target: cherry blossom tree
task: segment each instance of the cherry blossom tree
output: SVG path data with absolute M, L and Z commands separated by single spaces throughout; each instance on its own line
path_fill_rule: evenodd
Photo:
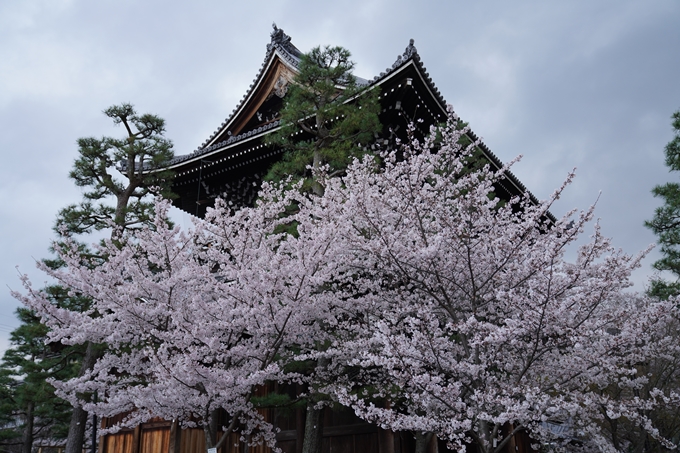
M 352 268 L 336 284 L 337 295 L 351 300 L 360 309 L 344 327 L 346 332 L 329 351 L 338 367 L 356 370 L 327 388 L 341 403 L 352 406 L 359 416 L 393 430 L 436 434 L 463 452 L 470 443 L 483 453 L 502 451 L 514 435 L 525 430 L 535 441 L 559 450 L 590 440 L 604 450 L 616 450 L 598 428 L 605 419 L 625 418 L 645 428 L 653 437 L 659 435 L 644 414 L 649 408 L 679 403 L 675 391 L 650 390 L 644 399 L 636 395 L 649 378 L 638 368 L 659 354 L 680 355 L 666 328 L 679 314 L 671 304 L 624 292 L 632 269 L 638 266 L 643 254 L 631 256 L 613 248 L 596 223 L 590 241 L 578 247 L 573 262 L 564 258 L 593 217 L 593 208 L 554 220 L 548 211 L 574 175 L 546 201 L 535 204 L 527 193 L 504 202 L 493 196 L 494 187 L 505 182 L 507 168 L 493 172 L 488 166 L 474 171 L 474 144 L 462 146 L 464 133 L 453 115 L 444 131 L 433 130 L 428 139 L 405 144 L 401 161 L 395 152 L 385 155 L 382 170 L 370 159 L 353 164 L 342 181 L 328 181 L 324 200 L 316 205 L 316 215 L 341 233 L 333 244 L 335 257 Z M 618 388 L 616 398 L 605 389 Z
M 166 217 L 168 202 L 158 203 L 155 224 L 124 237 L 123 244 L 108 242 L 99 249 L 99 254 L 108 257 L 96 267 L 84 262 L 74 243 L 57 250 L 68 267 L 54 271 L 42 265 L 43 270 L 73 292 L 91 298 L 92 307 L 83 313 L 59 309 L 42 293 L 31 289 L 27 281 L 28 295 L 16 295 L 40 314 L 51 329 L 51 340 L 69 344 L 89 342 L 107 343 L 107 350 L 90 371 L 81 377 L 64 382 L 54 382 L 61 395 L 75 403 L 83 393 L 99 392 L 99 403 L 79 401 L 88 411 L 107 417 L 127 413 L 126 417 L 114 428 L 135 426 L 154 417 L 176 420 L 186 427 L 198 425 L 204 428 L 207 448 L 221 446 L 232 432 L 238 431 L 244 440 L 274 444 L 274 432 L 250 400 L 255 389 L 269 381 L 301 380 L 300 376 L 282 371 L 293 347 L 302 348 L 324 336 L 316 328 L 321 324 L 307 321 L 324 317 L 323 306 L 309 303 L 315 300 L 308 295 L 327 280 L 326 240 L 317 236 L 312 243 L 301 228 L 297 237 L 275 231 L 278 225 L 289 221 L 280 217 L 291 198 L 264 190 L 261 207 L 233 212 L 222 202 L 189 232 L 169 227 Z M 226 411 L 230 418 L 219 439 L 215 430 L 215 412 L 220 409 Z
M 478 162 L 477 144 L 464 145 L 467 132 L 452 114 L 448 125 L 383 156 L 380 163 L 370 157 L 353 162 L 342 179 L 317 176 L 326 190 L 322 196 L 265 184 L 257 206 L 233 212 L 222 201 L 188 232 L 169 227 L 165 217 L 168 203 L 159 204 L 154 225 L 123 236 L 99 250 L 108 260 L 93 267 L 68 243 L 58 251 L 68 266 L 61 270 L 43 269 L 75 294 L 92 298 L 91 309 L 83 313 L 59 309 L 26 281 L 26 295 L 16 294 L 52 328 L 52 340 L 70 344 L 93 342 L 110 346 L 87 375 L 55 384 L 61 394 L 73 401 L 84 392 L 99 391 L 99 403 L 85 403 L 86 409 L 103 416 L 128 413 L 120 426 L 132 426 L 156 416 L 178 420 L 185 426 L 202 425 L 208 447 L 222 445 L 230 431 L 274 446 L 274 432 L 252 403 L 253 390 L 270 381 L 306 383 L 354 409 L 360 417 L 395 431 L 410 430 L 424 439 L 433 433 L 461 451 L 473 445 L 482 453 L 501 452 L 520 431 L 556 451 L 596 445 L 606 452 L 626 448 L 603 434 L 601 424 L 622 418 L 639 425 L 653 437 L 661 438 L 646 415 L 654 407 L 679 404 L 677 392 L 651 387 L 643 366 L 656 356 L 680 357 L 668 328 L 679 318 L 674 302 L 661 302 L 624 291 L 643 254 L 631 256 L 613 248 L 596 223 L 589 242 L 576 243 L 593 218 L 593 208 L 556 219 L 548 212 L 574 175 L 545 202 L 535 202 L 528 194 L 500 201 L 493 192 L 504 183 L 509 167 L 494 171 Z M 288 365 L 307 359 L 325 363 L 312 376 L 295 374 Z M 220 440 L 212 427 L 217 408 L 230 416 Z M 575 259 L 566 258 L 575 247 Z

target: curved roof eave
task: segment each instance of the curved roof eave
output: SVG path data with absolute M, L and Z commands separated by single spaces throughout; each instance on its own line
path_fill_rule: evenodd
M 230 136 L 228 140 L 220 142 L 215 142 L 241 114 L 255 94 L 269 70 L 277 60 L 293 71 L 297 71 L 302 52 L 291 43 L 291 38 L 274 24 L 274 30 L 271 35 L 271 41 L 267 46 L 267 52 L 259 71 L 249 89 L 237 106 L 214 133 L 198 148 L 190 154 L 179 156 L 172 160 L 166 168 L 173 169 L 192 161 L 197 161 L 213 155 L 241 142 L 246 141 L 260 137 L 279 127 L 280 123 L 276 121 L 266 126 L 234 136 Z M 403 53 L 399 55 L 392 65 L 371 80 L 359 79 L 367 89 L 384 84 L 404 71 L 410 66 L 414 67 L 421 81 L 428 91 L 431 98 L 435 100 L 444 115 L 448 116 L 448 105 L 427 71 L 414 44 L 414 40 L 410 39 L 409 44 Z M 478 147 L 491 163 L 499 169 L 503 167 L 503 163 L 477 136 L 474 132 L 470 131 L 469 135 L 473 142 L 478 142 Z M 512 172 L 508 171 L 506 180 L 520 193 L 528 193 L 533 202 L 537 202 L 536 198 Z
M 293 72 L 297 72 L 302 52 L 291 43 L 291 38 L 274 24 L 274 30 L 271 34 L 271 40 L 267 47 L 267 51 L 261 67 L 254 79 L 249 88 L 233 111 L 203 144 L 191 154 L 199 154 L 207 147 L 214 145 L 215 140 L 227 130 L 240 115 L 248 105 L 253 98 L 265 77 L 271 68 L 277 60 Z
M 174 170 L 193 161 L 198 161 L 209 158 L 230 148 L 234 148 L 239 145 L 253 141 L 266 135 L 280 127 L 280 122 L 276 121 L 264 126 L 260 127 L 236 136 L 232 136 L 228 140 L 220 142 L 205 148 L 200 149 L 201 153 L 197 154 L 194 153 L 187 155 L 177 157 L 163 169 Z
M 396 76 L 410 65 L 414 66 L 419 77 L 423 84 L 427 89 L 431 97 L 435 100 L 445 116 L 448 116 L 448 104 L 445 100 L 424 66 L 412 39 L 410 39 L 409 44 L 403 54 L 399 56 L 390 68 L 388 68 L 369 82 L 369 86 L 380 85 Z M 485 145 L 471 129 L 468 133 L 471 140 L 478 143 L 477 145 L 488 160 L 500 170 L 503 166 L 503 162 Z M 506 171 L 507 180 L 518 193 L 527 193 L 534 203 L 538 203 L 538 199 L 525 186 L 511 171 Z

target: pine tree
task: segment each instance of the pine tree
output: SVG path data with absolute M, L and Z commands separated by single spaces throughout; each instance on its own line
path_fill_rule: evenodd
M 7 446 L 19 444 L 17 440 L 20 436 L 19 431 L 15 429 L 16 421 L 16 416 L 14 400 L 14 392 L 15 382 L 11 374 L 11 370 L 6 369 L 4 366 L 0 366 L 0 446 L 6 451 L 10 450 Z
M 165 123 L 163 119 L 151 114 L 138 115 L 130 103 L 107 108 L 103 113 L 114 121 L 114 125 L 123 125 L 127 135 L 122 138 L 105 137 L 101 138 L 87 137 L 78 139 L 79 154 L 69 175 L 76 185 L 85 189 L 82 202 L 63 208 L 58 216 L 56 229 L 70 235 L 86 233 L 109 228 L 114 224 L 117 228 L 128 229 L 149 221 L 153 206 L 148 195 L 161 195 L 167 198 L 171 197 L 172 172 L 165 170 L 148 171 L 160 168 L 173 157 L 172 142 L 164 137 Z M 119 171 L 125 176 L 126 180 L 117 180 L 114 175 Z M 109 203 L 110 196 L 115 198 L 115 206 Z
M 380 109 L 377 89 L 365 90 L 352 73 L 354 66 L 349 51 L 341 47 L 315 47 L 301 57 L 299 72 L 287 92 L 281 114 L 282 127 L 273 140 L 287 149 L 283 159 L 271 167 L 266 179 L 279 180 L 290 175 L 306 178 L 306 187 L 318 195 L 323 192 L 322 186 L 313 180 L 309 167 L 317 171 L 322 165 L 328 165 L 331 176 L 343 172 L 353 157 L 361 155 L 363 151 L 361 146 L 372 142 L 381 128 L 378 116 Z M 300 131 L 307 135 L 308 141 L 301 140 L 295 135 Z
M 668 281 L 660 279 L 654 280 L 649 291 L 653 295 L 663 299 L 680 294 L 680 184 L 676 182 L 669 182 L 662 185 L 657 185 L 652 191 L 655 196 L 663 199 L 664 204 L 656 209 L 654 217 L 651 221 L 646 221 L 645 225 L 657 235 L 663 257 L 654 263 L 654 267 L 660 271 L 669 271 L 676 277 L 676 281 Z M 674 138 L 665 146 L 665 162 L 670 171 L 680 171 L 680 110 L 672 114 L 672 125 L 674 132 Z
M 153 203 L 148 199 L 151 194 L 171 197 L 170 188 L 173 174 L 169 171 L 149 171 L 163 166 L 173 157 L 172 142 L 165 137 L 165 120 L 150 114 L 138 115 L 131 104 L 126 103 L 106 109 L 103 113 L 114 121 L 114 125 L 123 125 L 127 135 L 122 138 L 104 137 L 100 139 L 90 137 L 78 139 L 79 154 L 69 175 L 79 187 L 86 188 L 81 204 L 68 206 L 60 212 L 57 221 L 57 229 L 68 234 L 80 234 L 114 227 L 110 237 L 116 238 L 123 230 L 133 228 L 150 221 L 153 211 Z M 65 453 L 80 453 L 84 441 L 87 413 L 80 407 L 74 407 Z M 92 368 L 101 351 L 101 345 L 87 343 L 80 370 L 81 375 Z M 114 177 L 116 167 L 127 179 L 123 181 Z M 115 197 L 115 206 L 111 206 L 107 201 L 111 197 Z
M 55 229 L 62 239 L 103 230 L 110 229 L 112 239 L 120 238 L 123 231 L 137 228 L 150 221 L 153 216 L 153 204 L 151 197 L 155 195 L 171 198 L 172 171 L 159 170 L 173 157 L 172 142 L 165 137 L 165 123 L 163 119 L 151 114 L 138 115 L 131 104 L 125 103 L 106 109 L 103 113 L 125 129 L 125 134 L 122 138 L 106 137 L 99 138 L 91 137 L 82 138 L 77 141 L 79 154 L 69 175 L 76 185 L 84 189 L 82 202 L 63 208 L 58 214 Z M 72 408 L 65 453 L 82 453 L 88 413 L 80 405 Z M 94 365 L 104 346 L 89 343 L 81 346 L 80 360 L 75 375 L 82 375 Z M 87 308 L 88 301 L 66 298 L 72 306 L 65 307 L 78 312 Z M 42 375 L 29 373 L 25 379 L 45 383 Z M 47 293 L 66 293 L 67 289 L 60 287 L 46 288 Z M 58 260 L 46 261 L 48 267 L 57 268 L 64 264 Z M 92 253 L 83 245 L 81 250 L 84 255 Z M 81 395 L 86 402 L 93 395 Z M 118 173 L 126 178 L 117 178 Z M 31 443 L 24 442 L 25 447 Z
M 8 447 L 21 445 L 21 453 L 31 453 L 35 439 L 51 440 L 65 439 L 68 431 L 68 423 L 71 413 L 71 407 L 67 402 L 55 396 L 54 389 L 46 379 L 63 379 L 75 376 L 77 370 L 76 366 L 81 356 L 81 348 L 65 346 L 47 342 L 48 329 L 30 309 L 18 308 L 16 314 L 22 324 L 11 333 L 10 340 L 11 346 L 5 353 L 0 365 L 0 444 Z M 64 291 L 57 286 L 46 288 L 46 292 L 56 299 L 68 298 Z

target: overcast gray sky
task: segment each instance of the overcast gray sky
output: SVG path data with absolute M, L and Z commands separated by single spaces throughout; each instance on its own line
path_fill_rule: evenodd
M 680 108 L 680 4 L 679 0 L 493 1 L 446 1 L 354 0 L 327 2 L 295 0 L 237 2 L 210 0 L 179 1 L 135 0 L 3 0 L 0 9 L 0 281 L 15 290 L 20 288 L 16 265 L 40 287 L 46 278 L 34 269 L 34 260 L 47 257 L 55 215 L 61 207 L 79 200 L 80 193 L 66 176 L 76 155 L 76 139 L 83 136 L 121 135 L 100 112 L 112 104 L 131 101 L 141 113 L 152 112 L 167 120 L 167 136 L 174 141 L 176 154 L 186 154 L 197 148 L 230 113 L 255 77 L 264 57 L 272 22 L 276 22 L 303 52 L 322 44 L 341 45 L 352 51 L 357 75 L 370 79 L 392 64 L 412 37 L 428 71 L 445 98 L 503 162 L 523 153 L 524 159 L 512 170 L 538 198 L 546 198 L 572 168 L 577 167 L 577 179 L 553 211 L 558 216 L 571 207 L 586 208 L 599 198 L 597 210 L 605 234 L 626 251 L 634 254 L 656 240 L 643 224 L 659 203 L 649 192 L 654 185 L 677 178 L 663 166 L 663 146 L 671 139 L 670 114 Z M 13 312 L 17 305 L 6 289 L 0 292 L 0 352 L 6 348 L 9 331 L 17 325 Z M 642 291 L 658 253 L 652 252 L 634 276 L 635 288 Z

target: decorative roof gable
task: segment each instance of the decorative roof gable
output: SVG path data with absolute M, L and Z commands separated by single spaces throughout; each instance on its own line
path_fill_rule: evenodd
M 290 37 L 273 23 L 273 28 L 265 57 L 258 73 L 239 103 L 233 111 L 214 132 L 193 154 L 199 154 L 207 148 L 211 147 L 220 142 L 231 142 L 235 136 L 248 131 L 246 127 L 257 114 L 264 115 L 259 109 L 266 102 L 270 100 L 275 96 L 281 99 L 285 95 L 287 87 L 297 73 L 302 52 L 293 45 Z M 269 125 L 277 119 L 270 114 L 268 118 L 262 117 L 258 119 L 262 126 Z

